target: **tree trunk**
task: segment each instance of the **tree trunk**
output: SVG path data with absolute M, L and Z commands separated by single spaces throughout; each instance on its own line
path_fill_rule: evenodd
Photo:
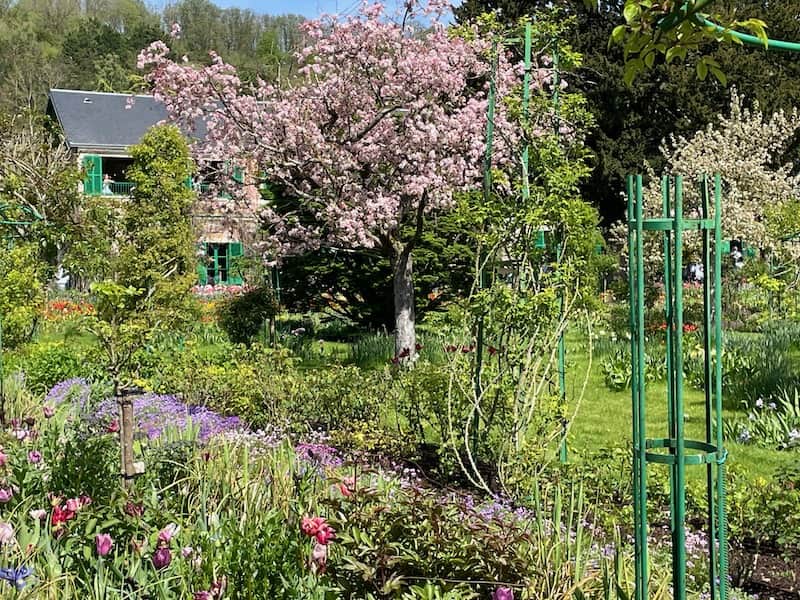
M 415 310 L 412 261 L 412 244 L 408 244 L 393 256 L 393 281 L 395 328 L 395 346 L 396 358 L 403 362 L 412 362 L 416 354 L 415 319 Z
M 121 388 L 119 378 L 116 374 L 113 378 L 114 384 L 114 395 L 120 410 L 119 430 L 121 454 L 121 473 L 124 487 L 128 488 L 132 483 L 135 473 L 134 464 L 133 441 L 133 411 L 131 394 Z
M 123 481 L 125 488 L 130 487 L 135 475 L 133 444 L 133 413 L 132 400 L 130 396 L 122 396 L 119 401 L 121 415 L 120 432 L 122 461 Z

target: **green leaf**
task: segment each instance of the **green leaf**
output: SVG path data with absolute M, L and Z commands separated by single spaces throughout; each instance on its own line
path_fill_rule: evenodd
M 621 43 L 624 38 L 626 30 L 626 25 L 618 25 L 613 29 L 611 37 L 611 41 L 615 43 Z
M 707 64 L 703 61 L 699 61 L 696 65 L 696 71 L 698 77 L 701 81 L 706 79 L 708 72 L 708 68 Z
M 625 20 L 629 23 L 633 22 L 640 14 L 641 10 L 637 2 L 632 1 L 628 0 L 625 7 L 623 12 Z
M 712 66 L 710 69 L 711 72 L 714 76 L 723 86 L 727 86 L 727 78 L 724 72 L 720 68 Z
M 624 79 L 625 84 L 629 86 L 631 85 L 636 77 L 643 69 L 643 63 L 641 59 L 637 58 L 629 61 L 625 64 Z

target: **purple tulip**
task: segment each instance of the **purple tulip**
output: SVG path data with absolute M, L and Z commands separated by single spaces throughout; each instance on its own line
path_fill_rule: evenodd
M 104 557 L 108 555 L 113 545 L 113 541 L 112 537 L 108 534 L 98 534 L 96 537 L 96 548 L 98 556 Z
M 34 464 L 38 464 L 42 459 L 42 455 L 39 451 L 33 450 L 28 453 L 28 459 L 30 463 Z
M 169 548 L 165 547 L 161 547 L 156 550 L 153 554 L 152 559 L 153 566 L 157 569 L 162 569 L 167 567 L 171 562 L 171 553 Z
M 494 594 L 493 592 L 492 600 L 514 600 L 514 594 L 512 589 L 507 587 L 500 587 L 495 589 Z

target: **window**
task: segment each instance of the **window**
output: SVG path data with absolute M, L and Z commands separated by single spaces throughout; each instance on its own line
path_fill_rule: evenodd
M 242 256 L 242 244 L 238 242 L 226 243 L 210 243 L 203 243 L 205 250 L 205 261 L 198 272 L 201 285 L 217 285 L 221 284 L 230 285 L 242 285 L 241 269 L 238 263 L 238 258 Z
M 126 180 L 126 171 L 132 163 L 132 159 L 124 157 L 105 157 L 97 155 L 85 155 L 82 160 L 85 173 L 84 186 L 84 193 L 91 195 L 122 196 L 130 195 L 132 188 L 132 184 Z

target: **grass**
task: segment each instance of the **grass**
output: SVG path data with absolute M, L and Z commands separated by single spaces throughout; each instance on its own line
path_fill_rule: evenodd
M 632 411 L 630 390 L 614 391 L 607 388 L 600 365 L 601 358 L 594 356 L 586 392 L 570 429 L 567 447 L 584 452 L 590 452 L 606 447 L 629 444 L 632 436 Z M 738 465 L 741 470 L 754 476 L 764 476 L 773 473 L 776 468 L 796 463 L 798 454 L 791 452 L 783 452 L 730 442 L 725 442 L 729 452 L 728 465 Z M 647 384 L 646 427 L 648 437 L 667 437 L 667 412 L 665 383 L 661 382 Z M 575 399 L 580 392 L 586 373 L 588 358 L 583 341 L 574 332 L 568 339 L 567 384 L 568 399 Z M 704 415 L 704 393 L 687 384 L 684 389 L 684 400 L 688 419 L 686 423 L 686 437 L 697 440 L 705 440 Z M 729 419 L 742 415 L 737 410 L 723 410 L 723 419 Z M 702 476 L 706 470 L 700 467 L 690 467 L 686 470 L 691 475 Z

